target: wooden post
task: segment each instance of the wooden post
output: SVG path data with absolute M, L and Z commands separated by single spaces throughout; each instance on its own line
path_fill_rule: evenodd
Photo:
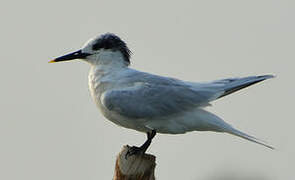
M 129 156 L 126 160 L 125 156 L 127 152 L 130 147 L 128 145 L 123 147 L 121 151 L 118 155 L 116 160 L 115 171 L 113 180 L 155 180 L 154 172 L 156 164 L 155 162 L 156 158 L 154 155 L 148 154 L 142 154 Z

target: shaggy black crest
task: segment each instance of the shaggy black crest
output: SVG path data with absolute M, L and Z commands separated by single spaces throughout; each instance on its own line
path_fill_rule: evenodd
M 114 51 L 118 50 L 123 54 L 124 58 L 125 61 L 129 64 L 130 64 L 130 60 L 131 52 L 127 46 L 128 45 L 117 36 L 116 35 L 111 33 L 106 33 L 108 34 L 101 35 L 99 39 L 93 44 L 93 50 L 98 50 L 102 48 L 105 49 L 109 49 Z

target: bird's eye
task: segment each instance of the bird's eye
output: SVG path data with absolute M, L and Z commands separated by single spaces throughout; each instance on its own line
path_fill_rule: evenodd
M 94 45 L 93 45 L 92 49 L 94 50 L 98 50 L 103 47 L 98 43 Z

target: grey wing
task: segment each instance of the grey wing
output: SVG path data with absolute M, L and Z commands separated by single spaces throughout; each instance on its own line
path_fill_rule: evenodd
M 103 105 L 110 111 L 112 111 L 129 118 L 149 118 L 165 116 L 170 115 L 191 109 L 200 106 L 205 106 L 210 104 L 208 102 L 212 95 L 213 94 L 205 92 L 192 90 L 189 85 L 171 83 L 167 84 L 155 84 L 143 83 L 134 87 L 126 88 L 118 90 L 114 90 L 106 91 L 102 96 L 101 100 Z
M 263 75 L 261 76 L 252 76 L 240 78 L 233 78 L 218 80 L 211 83 L 209 83 L 213 89 L 214 89 L 217 91 L 221 92 L 221 93 L 216 99 L 226 96 L 240 90 L 255 84 L 263 81 L 275 77 L 272 75 Z
M 228 95 L 245 88 L 260 82 L 274 77 L 273 75 L 263 75 L 261 76 L 252 76 L 240 78 L 232 78 L 217 80 L 212 82 L 206 83 L 194 83 L 186 82 L 189 84 L 193 87 L 195 91 L 197 91 L 206 92 L 207 94 L 211 94 L 209 92 L 215 96 L 211 96 L 211 99 L 208 101 L 212 101 Z
M 274 77 L 270 75 L 260 76 L 253 76 L 242 78 L 238 78 L 224 79 L 207 83 L 200 83 L 186 82 L 171 78 L 169 78 L 133 71 L 135 72 L 126 78 L 126 84 L 131 82 L 138 85 L 136 85 L 126 88 L 115 90 L 110 90 L 103 93 L 101 99 L 103 105 L 109 110 L 130 118 L 149 118 L 165 116 L 189 110 L 198 107 L 207 106 L 212 101 L 264 80 Z M 139 79 L 143 81 L 138 82 Z

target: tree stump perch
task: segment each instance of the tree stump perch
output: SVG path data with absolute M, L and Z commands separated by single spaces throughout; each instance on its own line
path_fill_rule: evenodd
M 127 145 L 123 147 L 121 151 L 118 155 L 116 160 L 114 176 L 113 180 L 155 180 L 154 172 L 156 164 L 155 162 L 156 158 L 154 155 L 148 154 L 141 154 L 129 156 L 126 160 L 125 156 L 127 152 L 130 147 Z

